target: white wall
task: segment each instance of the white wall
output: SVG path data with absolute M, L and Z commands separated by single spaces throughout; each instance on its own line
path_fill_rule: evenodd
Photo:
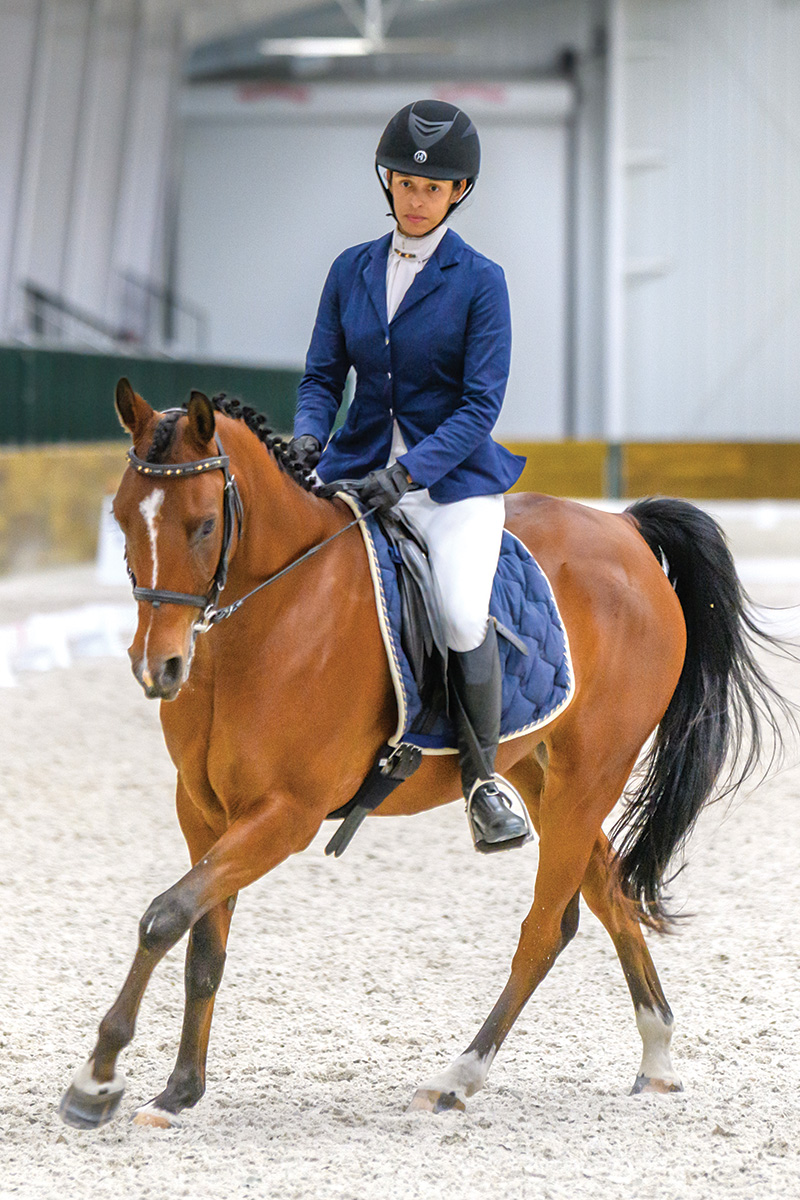
M 37 41 L 41 36 L 42 4 L 23 0 L 0 0 L 0 77 L 3 81 L 3 104 L 0 125 L 0 332 L 4 326 L 3 316 L 11 304 L 15 281 L 13 269 L 15 244 L 19 235 L 25 155 L 31 118 L 33 78 Z
M 21 284 L 28 280 L 57 292 L 97 316 L 115 321 L 120 269 L 159 279 L 163 271 L 163 228 L 170 147 L 181 47 L 179 3 L 162 0 L 0 0 L 0 77 L 3 81 L 3 105 L 0 126 L 0 336 L 14 336 L 24 328 Z
M 385 120 L 412 96 L 436 89 L 417 84 L 408 86 L 348 88 L 320 85 L 259 96 L 257 89 L 207 88 L 194 90 L 185 98 L 184 152 L 178 249 L 177 288 L 210 312 L 212 354 L 298 366 L 304 361 L 321 287 L 332 259 L 347 246 L 379 236 L 392 227 L 373 168 L 375 147 Z M 558 436 L 563 428 L 565 331 L 566 120 L 571 104 L 571 90 L 563 84 L 447 88 L 447 96 L 465 107 L 478 125 L 483 149 L 482 175 L 473 200 L 454 220 L 454 227 L 470 242 L 503 265 L 508 278 L 514 325 L 513 366 L 499 432 L 508 437 Z
M 800 438 L 800 5 L 782 0 L 623 0 L 625 29 L 624 112 L 626 285 L 625 289 L 624 432 L 629 438 Z

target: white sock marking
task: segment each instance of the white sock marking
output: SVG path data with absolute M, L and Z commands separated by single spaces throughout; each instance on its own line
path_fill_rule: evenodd
M 456 1058 L 445 1071 L 420 1085 L 419 1090 L 440 1092 L 445 1094 L 453 1093 L 463 1102 L 483 1086 L 496 1051 L 493 1046 L 486 1056 L 481 1058 L 476 1051 L 471 1051 Z
M 123 1091 L 125 1086 L 125 1078 L 121 1071 L 115 1071 L 112 1080 L 105 1082 L 99 1082 L 93 1076 L 93 1059 L 89 1059 L 76 1072 L 73 1078 L 73 1086 L 79 1091 L 86 1095 L 93 1096 L 102 1096 L 115 1094 Z
M 639 1007 L 636 1010 L 636 1020 L 643 1044 L 643 1055 L 638 1075 L 676 1085 L 680 1082 L 672 1064 L 669 1049 L 674 1025 L 666 1023 L 661 1015 L 654 1009 Z
M 180 1128 L 182 1123 L 175 1114 L 169 1112 L 156 1105 L 154 1101 L 150 1101 L 136 1110 L 133 1118 L 135 1123 L 164 1128 Z

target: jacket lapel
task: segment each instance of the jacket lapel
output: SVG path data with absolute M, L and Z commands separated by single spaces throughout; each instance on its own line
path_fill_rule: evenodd
M 444 279 L 444 271 L 459 260 L 462 239 L 450 228 L 432 256 L 411 283 L 393 319 L 395 321 L 441 285 Z
M 388 331 L 387 307 L 386 298 L 386 280 L 387 258 L 392 235 L 391 233 L 374 242 L 362 274 L 364 279 L 366 288 L 378 316 L 385 331 Z

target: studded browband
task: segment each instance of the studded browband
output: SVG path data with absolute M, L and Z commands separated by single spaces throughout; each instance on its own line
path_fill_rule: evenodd
M 210 470 L 221 469 L 225 471 L 229 466 L 229 457 L 223 454 L 199 460 L 176 464 L 155 464 L 139 458 L 131 448 L 127 453 L 127 457 L 132 467 L 140 474 L 158 477 L 187 476 L 200 474 Z

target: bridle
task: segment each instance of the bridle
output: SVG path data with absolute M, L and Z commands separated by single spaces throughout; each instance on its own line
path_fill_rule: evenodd
M 127 568 L 133 587 L 133 595 L 136 600 L 150 603 L 157 609 L 164 603 L 184 605 L 201 609 L 201 614 L 194 626 L 195 633 L 204 632 L 236 612 L 246 600 L 290 571 L 377 510 L 379 506 L 366 509 L 357 517 L 319 544 L 315 545 L 232 604 L 218 609 L 217 602 L 226 583 L 234 524 L 240 538 L 243 521 L 243 505 L 236 480 L 230 469 L 230 459 L 224 452 L 219 436 L 215 434 L 215 443 L 219 453 L 213 457 L 174 464 L 153 463 L 139 458 L 131 448 L 126 454 L 132 468 L 139 474 L 150 478 L 177 479 L 195 476 L 214 470 L 222 470 L 224 478 L 223 507 L 223 534 L 219 560 L 209 591 L 203 595 L 140 587 L 129 564 Z
M 218 454 L 209 458 L 174 464 L 151 463 L 140 459 L 131 448 L 127 454 L 130 465 L 139 475 L 161 479 L 178 479 L 196 476 L 215 470 L 222 470 L 224 478 L 223 505 L 223 532 L 219 560 L 208 592 L 204 595 L 193 594 L 139 586 L 129 565 L 128 573 L 133 585 L 133 596 L 138 601 L 146 601 L 158 609 L 163 602 L 200 608 L 202 612 L 200 628 L 207 628 L 216 620 L 222 619 L 216 606 L 226 582 L 234 524 L 240 537 L 243 520 L 243 507 L 238 487 L 230 469 L 230 459 L 224 452 L 219 436 L 214 435 Z

